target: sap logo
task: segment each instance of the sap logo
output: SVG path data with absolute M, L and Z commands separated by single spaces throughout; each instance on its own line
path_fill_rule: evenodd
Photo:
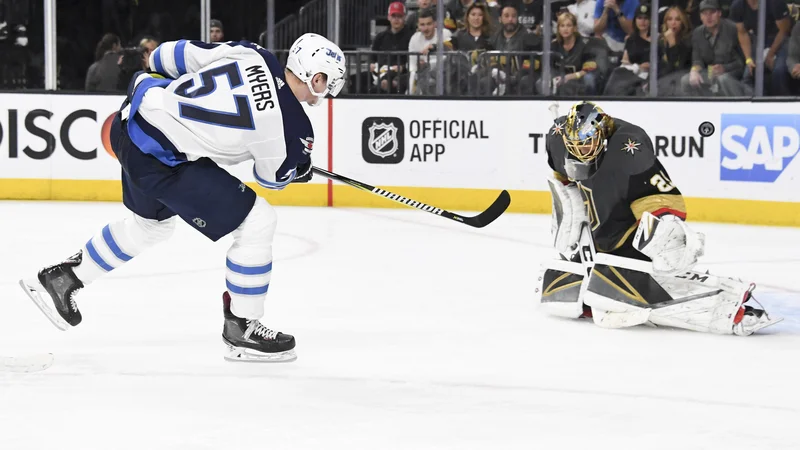
M 758 115 L 752 114 L 722 114 L 721 119 L 720 148 L 721 165 L 720 180 L 758 182 L 774 182 L 792 161 L 797 154 L 800 147 L 800 116 L 769 114 Z
M 342 56 L 335 51 L 331 49 L 327 49 L 327 51 L 326 55 L 334 59 L 338 62 L 341 62 L 342 60 Z

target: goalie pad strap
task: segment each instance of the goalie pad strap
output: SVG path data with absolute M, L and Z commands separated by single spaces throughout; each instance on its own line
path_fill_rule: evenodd
M 587 286 L 583 301 L 593 309 L 594 322 L 598 325 L 610 328 L 622 328 L 641 324 L 649 321 L 653 324 L 719 334 L 732 334 L 735 317 L 751 288 L 750 284 L 732 279 L 694 272 L 685 272 L 677 276 L 653 275 L 652 269 L 643 266 L 643 262 L 611 255 L 598 255 Z

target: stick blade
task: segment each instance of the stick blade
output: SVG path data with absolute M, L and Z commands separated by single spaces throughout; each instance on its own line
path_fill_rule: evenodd
M 482 228 L 490 224 L 502 215 L 510 205 L 511 199 L 510 195 L 507 190 L 503 190 L 494 202 L 484 211 L 478 215 L 473 217 L 467 218 L 463 222 L 477 228 Z

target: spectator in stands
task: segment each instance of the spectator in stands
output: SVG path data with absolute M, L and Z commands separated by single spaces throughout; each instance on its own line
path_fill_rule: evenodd
M 669 8 L 676 7 L 686 15 L 688 19 L 692 29 L 702 25 L 699 12 L 699 0 L 659 0 L 660 18 L 663 24 L 665 17 L 665 13 Z M 729 3 L 734 0 L 725 0 Z M 643 2 L 647 0 L 642 0 Z
M 479 54 L 484 51 L 490 49 L 489 41 L 493 32 L 493 20 L 486 4 L 479 2 L 472 2 L 465 12 L 466 22 L 465 28 L 458 30 L 451 39 L 444 43 L 448 50 L 458 51 L 463 53 L 453 53 L 448 56 L 448 68 L 451 86 L 455 86 L 452 90 L 456 93 L 463 94 L 469 91 L 477 92 L 479 78 L 477 64 Z
M 445 44 L 449 50 L 465 51 L 484 50 L 490 48 L 489 41 L 492 35 L 493 29 L 492 21 L 486 4 L 478 2 L 474 2 L 467 8 L 466 15 L 466 24 L 465 28 L 458 30 Z
M 160 42 L 154 38 L 150 36 L 144 36 L 140 41 L 138 45 L 142 48 L 146 50 L 148 54 L 155 50 L 160 44 Z
M 800 95 L 800 21 L 793 26 L 789 40 L 787 62 L 787 68 L 791 78 L 789 82 L 789 90 L 792 95 Z
M 577 0 L 576 2 L 567 6 L 568 11 L 574 15 L 577 19 L 578 27 L 578 32 L 585 37 L 591 37 L 595 35 L 594 26 L 594 14 L 596 7 L 596 0 Z
M 618 53 L 623 51 L 625 46 L 625 37 L 634 32 L 633 20 L 638 6 L 638 0 L 597 0 L 594 17 L 595 18 L 594 31 L 596 35 L 604 37 L 611 51 Z
M 402 93 L 406 91 L 408 86 L 408 73 L 407 69 L 408 55 L 392 55 L 380 54 L 380 52 L 403 52 L 408 51 L 411 38 L 414 33 L 405 23 L 406 9 L 404 4 L 398 1 L 390 4 L 388 10 L 388 16 L 390 23 L 390 28 L 377 34 L 370 49 L 374 52 L 371 56 L 370 71 L 373 75 L 371 82 L 378 87 L 381 92 Z
M 428 8 L 419 12 L 418 23 L 418 31 L 411 37 L 408 48 L 410 53 L 418 53 L 422 55 L 411 55 L 409 60 L 410 80 L 413 84 L 411 92 L 419 92 L 425 95 L 433 95 L 436 83 L 435 75 L 437 44 L 437 23 L 434 9 Z M 452 34 L 448 29 L 444 29 L 442 39 L 446 41 L 451 39 Z
M 85 82 L 85 90 L 91 92 L 114 92 L 116 89 L 119 73 L 118 61 L 121 48 L 119 37 L 114 34 L 109 33 L 104 35 L 96 47 L 95 57 L 95 61 L 88 69 Z
M 641 4 L 635 11 L 635 31 L 629 35 L 624 45 L 624 51 L 621 62 L 621 66 L 613 70 L 604 91 L 604 95 L 621 96 L 644 95 L 643 89 L 649 74 L 650 62 L 650 37 L 651 11 L 648 4 Z
M 658 68 L 658 95 L 663 96 L 671 96 L 678 95 L 680 91 L 680 79 L 690 71 L 692 54 L 691 43 L 691 26 L 687 15 L 680 7 L 674 6 L 667 9 L 664 18 L 659 39 L 659 52 L 660 62 Z
M 436 0 L 417 0 L 417 10 L 409 13 L 406 18 L 406 25 L 410 27 L 414 32 L 418 31 L 418 17 L 420 12 L 426 9 L 432 8 L 434 11 L 434 16 L 435 18 Z
M 679 7 L 688 17 L 692 30 L 702 25 L 699 8 L 700 0 L 660 0 L 659 3 L 660 12 L 663 20 L 663 15 L 667 8 L 675 6 Z M 722 12 L 722 18 L 728 18 L 731 5 L 735 0 L 719 0 L 720 7 Z M 650 0 L 641 0 L 643 2 Z
M 210 42 L 214 43 L 215 42 L 224 42 L 224 30 L 223 25 L 221 21 L 213 18 L 210 22 L 210 35 L 209 33 Z
M 118 59 L 119 72 L 116 89 L 119 92 L 126 92 L 129 84 L 134 74 L 142 70 L 148 70 L 148 62 L 149 52 L 146 47 L 141 46 L 139 47 L 122 49 Z
M 535 64 L 532 60 L 532 55 L 510 55 L 491 60 L 492 71 L 490 76 L 496 87 L 491 90 L 498 95 L 502 95 L 507 91 L 522 94 L 532 94 L 535 90 L 535 82 L 537 77 L 534 72 Z M 542 38 L 530 32 L 518 22 L 517 9 L 512 5 L 506 5 L 501 11 L 501 29 L 490 39 L 489 44 L 492 50 L 503 52 L 527 52 L 540 51 Z M 486 82 L 481 79 L 481 85 L 485 86 Z
M 149 36 L 145 36 L 139 41 L 139 46 L 142 50 L 143 56 L 148 59 L 150 54 L 160 45 L 160 42 L 154 38 Z
M 446 27 L 454 31 L 458 29 L 463 29 L 468 26 L 467 21 L 465 18 L 467 11 L 472 4 L 477 3 L 484 4 L 488 13 L 492 16 L 496 16 L 496 10 L 500 8 L 496 0 L 451 0 L 445 5 L 446 13 L 445 27 Z M 452 22 L 446 20 L 450 18 Z
M 515 0 L 509 3 L 516 8 L 518 15 L 518 23 L 529 31 L 537 34 L 541 34 L 544 9 L 544 0 Z
M 691 71 L 681 79 L 681 91 L 683 95 L 693 95 L 708 96 L 712 95 L 733 96 L 742 96 L 749 95 L 751 91 L 740 81 L 744 68 L 744 59 L 738 44 L 737 29 L 736 25 L 729 20 L 722 18 L 722 11 L 717 0 L 702 0 L 699 7 L 703 25 L 695 29 L 692 34 L 692 64 Z
M 743 52 L 747 69 L 745 80 L 749 83 L 754 75 L 756 65 L 754 60 L 756 56 L 755 47 L 757 34 L 759 2 L 766 10 L 766 22 L 765 45 L 770 48 L 765 55 L 765 69 L 771 73 L 771 85 L 769 90 L 772 95 L 788 95 L 788 88 L 789 74 L 786 62 L 787 52 L 786 39 L 791 31 L 792 24 L 787 5 L 785 0 L 737 0 L 731 5 L 730 18 L 737 26 L 739 44 Z
M 581 36 L 578 30 L 578 19 L 573 13 L 566 11 L 558 15 L 557 22 L 557 33 L 550 50 L 562 56 L 561 60 L 554 59 L 553 63 L 557 70 L 552 81 L 553 94 L 557 93 L 561 95 L 575 96 L 582 95 L 593 95 L 597 93 L 597 80 L 595 72 L 598 64 L 593 60 L 594 56 L 587 48 L 588 38 Z

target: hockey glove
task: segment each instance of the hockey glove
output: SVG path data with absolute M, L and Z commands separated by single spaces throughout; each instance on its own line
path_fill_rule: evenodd
M 311 180 L 313 175 L 311 158 L 309 157 L 307 162 L 299 164 L 296 168 L 297 175 L 292 182 L 295 183 L 306 183 Z
M 670 214 L 658 218 L 648 212 L 644 212 L 633 240 L 634 247 L 652 260 L 654 273 L 665 275 L 674 275 L 690 269 L 704 253 L 705 235 L 690 229 L 682 219 Z

